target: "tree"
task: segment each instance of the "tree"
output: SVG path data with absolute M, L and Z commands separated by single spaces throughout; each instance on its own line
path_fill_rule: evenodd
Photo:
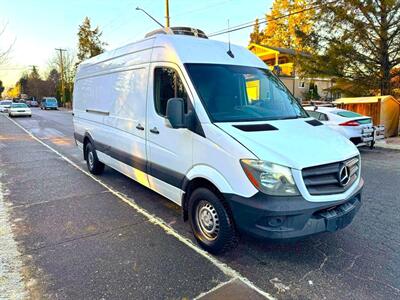
M 5 88 L 4 89 L 3 83 L 0 79 L 0 99 L 1 97 L 1 96 Z
M 38 70 L 36 66 L 32 66 L 32 68 L 31 72 L 28 76 L 29 79 L 34 80 L 39 80 L 40 78 L 40 76 Z
M 254 25 L 253 31 L 250 35 L 250 43 L 260 44 L 262 42 L 263 38 L 263 33 L 261 30 L 260 32 L 259 19 L 256 19 Z
M 270 13 L 266 15 L 267 24 L 264 30 L 259 34 L 259 25 L 257 19 L 256 21 L 253 32 L 250 36 L 251 40 L 261 36 L 260 41 L 262 44 L 274 47 L 280 47 L 294 49 L 298 51 L 312 51 L 303 42 L 303 37 L 309 35 L 313 29 L 315 10 L 311 8 L 314 1 L 302 0 L 275 0 Z
M 7 62 L 9 55 L 15 42 L 14 40 L 14 43 L 12 43 L 9 45 L 5 47 L 4 48 L 2 44 L 0 47 L 0 65 L 1 65 Z M 4 34 L 7 28 L 7 23 L 0 28 L 0 37 Z
M 60 73 L 56 70 L 58 69 L 52 68 L 47 77 L 47 80 L 51 82 L 55 87 L 58 86 L 60 79 Z
M 336 78 L 338 83 L 336 88 L 350 95 L 390 94 L 392 90 L 392 79 L 400 75 L 400 71 L 394 71 L 396 67 L 400 65 L 400 0 L 342 0 L 330 2 L 320 0 L 320 6 L 316 23 L 316 30 L 309 35 L 309 40 L 318 45 L 318 51 L 311 60 L 302 62 L 302 68 L 306 74 Z
M 34 96 L 37 99 L 41 97 L 39 96 L 43 96 L 41 92 L 42 82 L 42 78 L 41 80 L 40 75 L 36 66 L 33 66 L 31 71 L 29 74 L 27 79 L 26 90 L 25 92 L 30 96 Z
M 68 51 L 63 52 L 63 59 L 62 63 L 63 65 L 65 90 L 65 98 L 68 103 L 72 98 L 73 85 L 76 71 L 76 57 L 74 52 L 70 50 L 66 50 Z M 58 75 L 57 81 L 61 79 L 61 57 L 55 54 L 50 60 L 48 64 L 50 70 L 49 77 L 53 71 L 54 76 L 56 71 Z M 57 98 L 61 99 L 62 92 L 61 89 L 61 85 L 59 81 L 56 86 L 56 93 Z
M 21 93 L 21 88 L 19 82 L 17 82 L 13 88 L 9 88 L 6 93 L 7 97 L 12 99 L 15 98 L 19 98 Z
M 78 60 L 78 64 L 84 60 L 100 54 L 104 52 L 104 48 L 107 44 L 101 41 L 102 32 L 100 30 L 98 26 L 94 29 L 92 29 L 90 19 L 86 16 L 83 22 L 79 27 L 78 36 L 78 52 L 77 56 Z
M 20 87 L 20 92 L 23 93 L 27 93 L 28 76 L 28 75 L 25 71 L 20 78 L 18 82 Z

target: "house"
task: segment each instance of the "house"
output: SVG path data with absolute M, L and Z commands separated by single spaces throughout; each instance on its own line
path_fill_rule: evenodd
M 292 49 L 273 47 L 251 43 L 247 48 L 255 54 L 268 65 L 269 69 L 278 75 L 278 76 L 295 97 L 299 99 L 305 99 L 311 88 L 317 89 L 320 96 L 326 100 L 332 100 L 338 97 L 339 95 L 332 94 L 331 90 L 333 83 L 331 79 L 327 78 L 301 78 L 296 73 L 295 61 L 296 57 L 296 51 Z M 304 57 L 308 54 L 302 53 Z

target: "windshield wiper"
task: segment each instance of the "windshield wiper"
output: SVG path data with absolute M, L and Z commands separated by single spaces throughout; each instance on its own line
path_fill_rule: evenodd
M 285 117 L 278 118 L 275 120 L 282 120 L 293 119 L 297 119 L 302 117 L 300 116 L 289 116 Z

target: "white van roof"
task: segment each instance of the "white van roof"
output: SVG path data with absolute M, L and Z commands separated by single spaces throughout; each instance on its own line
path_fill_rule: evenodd
M 228 43 L 208 39 L 185 35 L 163 34 L 155 34 L 147 38 L 141 40 L 101 54 L 95 57 L 89 59 L 80 64 L 77 76 L 77 79 L 95 74 L 96 73 L 108 72 L 113 69 L 128 68 L 135 65 L 152 62 L 171 62 L 179 65 L 187 63 L 198 63 L 221 64 L 251 66 L 261 68 L 267 68 L 264 62 L 244 47 L 235 45 L 231 45 L 231 50 L 234 55 L 233 59 L 227 53 L 229 47 Z

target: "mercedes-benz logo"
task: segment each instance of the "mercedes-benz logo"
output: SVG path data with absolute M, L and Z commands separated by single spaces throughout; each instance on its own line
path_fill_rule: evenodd
M 349 183 L 350 179 L 350 170 L 348 166 L 344 165 L 342 165 L 339 171 L 338 176 L 339 184 L 343 187 L 347 185 Z

